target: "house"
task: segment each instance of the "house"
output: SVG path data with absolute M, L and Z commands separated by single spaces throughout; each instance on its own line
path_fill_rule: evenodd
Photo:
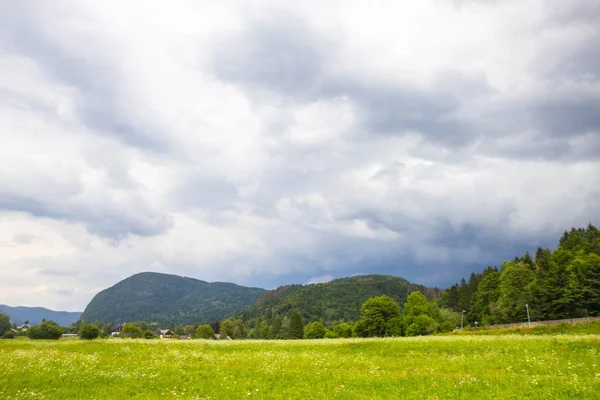
M 161 329 L 159 332 L 159 336 L 161 339 L 166 338 L 172 338 L 173 336 L 173 332 L 169 329 Z
M 123 328 L 123 325 L 121 324 L 116 324 L 111 326 L 111 336 L 115 337 L 120 335 Z
M 232 340 L 229 336 L 221 337 L 223 336 L 219 333 L 217 334 L 215 334 L 213 338 L 215 340 Z
M 192 336 L 190 335 L 180 335 L 179 339 L 182 340 L 191 340 L 192 338 Z
M 18 331 L 14 329 L 11 329 L 8 331 L 16 335 L 17 333 L 18 335 Z
M 30 330 L 30 325 L 28 324 L 24 324 L 22 325 L 17 327 L 17 331 L 18 330 L 22 332 L 26 332 L 29 328 Z
M 63 334 L 59 337 L 62 339 L 74 339 L 78 338 L 78 334 Z

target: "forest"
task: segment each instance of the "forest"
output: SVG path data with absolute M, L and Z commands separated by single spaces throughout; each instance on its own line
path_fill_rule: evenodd
M 553 320 L 600 315 L 600 230 L 590 223 L 586 228 L 574 228 L 563 234 L 555 250 L 538 248 L 533 257 L 529 252 L 508 262 L 503 263 L 500 268 L 487 266 L 481 273 L 472 273 L 468 280 L 464 279 L 447 289 L 441 297 L 439 304 L 456 312 L 466 311 L 465 317 L 469 324 L 479 323 L 484 326 L 488 325 L 526 321 L 528 309 L 532 320 Z

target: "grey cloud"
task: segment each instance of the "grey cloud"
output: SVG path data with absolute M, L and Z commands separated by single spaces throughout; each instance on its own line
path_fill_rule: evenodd
M 240 34 L 224 37 L 216 41 L 214 71 L 220 79 L 236 83 L 253 90 L 267 90 L 298 98 L 313 98 L 319 88 L 319 83 L 324 73 L 327 53 L 333 50 L 320 36 L 315 34 L 306 21 L 288 14 L 275 14 L 268 17 L 252 18 Z
M 460 100 L 452 93 L 433 91 L 425 91 L 399 87 L 392 85 L 366 85 L 353 82 L 346 82 L 332 90 L 340 96 L 349 96 L 358 106 L 358 110 L 363 118 L 364 128 L 368 132 L 379 134 L 399 134 L 411 131 L 419 132 L 430 140 L 449 147 L 461 146 L 466 144 L 472 140 L 473 133 L 470 128 L 459 120 L 455 114 L 460 108 Z
M 77 49 L 71 48 L 56 38 L 56 32 L 62 32 L 63 26 L 59 21 L 63 18 L 58 7 L 32 2 L 11 2 L 9 11 L 0 16 L 0 33 L 2 33 L 5 50 L 34 60 L 49 76 L 62 83 L 76 88 L 79 94 L 76 104 L 76 108 L 80 121 L 98 134 L 111 136 L 131 146 L 145 148 L 159 152 L 167 150 L 170 146 L 165 136 L 140 120 L 134 121 L 128 115 L 127 111 L 133 107 L 119 91 L 122 84 L 118 65 L 114 65 L 107 57 L 114 51 L 107 36 L 101 39 L 84 30 L 74 33 L 80 35 L 79 43 L 85 42 L 87 47 Z M 76 11 L 70 10 L 75 18 L 83 18 Z M 37 107 L 31 102 L 30 107 Z
M 13 235 L 12 239 L 14 243 L 21 244 L 29 244 L 33 242 L 36 238 L 34 235 L 27 233 L 22 233 L 24 234 L 19 234 Z
M 460 96 L 481 94 L 491 90 L 481 72 L 470 76 L 450 71 L 439 76 L 439 88 L 426 90 L 374 79 L 370 83 L 367 79 L 337 73 L 334 67 L 335 57 L 341 44 L 333 40 L 322 40 L 323 33 L 297 17 L 284 16 L 280 19 L 272 17 L 257 22 L 252 20 L 238 35 L 224 37 L 219 40 L 214 53 L 214 70 L 217 78 L 237 84 L 246 89 L 251 96 L 267 91 L 276 97 L 278 102 L 308 103 L 318 100 L 332 100 L 338 98 L 349 98 L 356 106 L 361 125 L 355 129 L 379 135 L 403 134 L 410 131 L 418 131 L 434 142 L 451 147 L 463 146 L 472 142 L 474 135 L 472 128 L 458 118 L 457 113 L 461 107 Z M 286 129 L 279 125 L 279 132 Z M 461 78 L 452 81 L 452 76 Z
M 543 132 L 547 132 L 562 137 L 578 135 L 594 131 L 600 135 L 600 92 L 596 95 L 588 95 L 584 92 L 577 92 L 573 93 L 564 93 L 563 96 L 557 98 L 543 99 L 532 105 L 532 114 L 535 120 L 536 125 L 540 127 Z
M 256 93 L 267 91 L 279 101 L 301 103 L 340 98 L 350 99 L 356 106 L 357 125 L 353 129 L 373 136 L 402 134 L 416 131 L 423 135 L 427 143 L 455 150 L 467 147 L 479 141 L 479 148 L 490 153 L 515 157 L 571 160 L 583 155 L 571 148 L 568 142 L 572 137 L 598 131 L 600 122 L 597 111 L 600 107 L 599 96 L 583 86 L 578 89 L 558 89 L 552 93 L 536 93 L 512 103 L 505 103 L 498 109 L 483 107 L 478 113 L 468 109 L 472 104 L 486 104 L 496 93 L 489 83 L 483 71 L 460 72 L 451 70 L 439 72 L 429 89 L 419 89 L 395 82 L 336 73 L 334 61 L 342 41 L 326 41 L 322 43 L 313 38 L 323 35 L 318 29 L 296 17 L 266 18 L 250 22 L 241 33 L 222 39 L 214 56 L 214 71 L 220 79 L 240 85 L 253 97 Z M 546 73 L 549 81 L 561 79 L 579 80 L 597 76 L 600 65 L 600 54 L 596 50 L 600 28 L 588 27 L 592 32 L 564 52 L 543 51 L 533 65 Z M 497 139 L 515 138 L 535 131 L 531 145 L 516 150 L 497 145 Z M 577 24 L 584 16 L 568 7 L 571 14 L 564 12 L 563 24 Z M 289 120 L 279 121 L 276 131 L 285 132 Z M 597 7 L 591 7 L 590 13 L 594 14 Z M 546 23 L 553 23 L 549 16 Z
M 50 276 L 67 277 L 77 277 L 79 274 L 79 272 L 75 270 L 64 270 L 49 268 L 39 270 L 35 272 L 40 275 Z
M 571 0 L 567 2 L 559 1 L 549 2 L 544 5 L 544 14 L 541 25 L 545 27 L 547 26 L 551 27 L 569 25 L 575 23 L 592 27 L 598 29 L 598 23 L 600 20 L 600 1 L 596 0 Z
M 176 185 L 171 194 L 172 200 L 179 208 L 186 209 L 193 209 L 200 208 L 207 211 L 209 210 L 213 211 L 232 207 L 234 202 L 238 199 L 237 189 L 235 185 L 215 176 L 196 176 L 192 178 L 184 180 Z
M 80 204 L 63 200 L 54 202 L 37 200 L 28 196 L 4 192 L 0 192 L 0 210 L 5 210 L 25 212 L 37 217 L 44 217 L 73 222 L 80 222 L 84 224 L 89 232 L 101 236 L 117 241 L 129 234 L 144 236 L 150 236 L 163 233 L 171 227 L 173 222 L 170 216 L 152 209 L 141 200 L 136 203 L 135 199 L 130 200 L 130 204 L 123 204 L 118 206 L 109 202 L 103 202 L 101 198 L 92 203 Z

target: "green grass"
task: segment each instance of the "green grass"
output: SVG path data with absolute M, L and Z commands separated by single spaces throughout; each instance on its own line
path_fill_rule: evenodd
M 580 399 L 597 399 L 600 392 L 600 339 L 593 335 L 552 335 L 533 336 L 505 335 L 501 336 L 459 336 L 382 339 L 346 339 L 303 341 L 243 341 L 107 340 L 87 342 L 76 340 L 53 341 L 11 340 L 0 341 L 0 399 L 156 399 L 160 398 L 207 399 L 399 399 L 525 399 L 529 398 Z
M 505 335 L 509 334 L 528 335 L 562 335 L 566 334 L 577 335 L 600 335 L 600 322 L 585 322 L 587 323 L 571 324 L 564 324 L 549 326 L 541 326 L 529 328 L 528 327 L 518 328 L 486 329 L 478 329 L 476 330 L 466 329 L 461 332 L 454 332 L 442 334 L 440 335 Z

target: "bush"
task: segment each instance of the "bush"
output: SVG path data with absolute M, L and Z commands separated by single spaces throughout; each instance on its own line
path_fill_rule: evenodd
M 100 330 L 96 325 L 90 324 L 85 324 L 80 327 L 79 332 L 79 338 L 81 339 L 88 340 L 92 340 L 97 338 L 100 334 Z
M 138 338 L 142 337 L 143 334 L 141 328 L 135 323 L 126 323 L 123 327 L 121 332 L 121 336 L 123 337 L 130 338 Z
M 330 339 L 339 338 L 339 336 L 335 331 L 331 330 L 327 330 L 325 336 L 325 338 Z
M 305 329 L 305 338 L 308 339 L 320 339 L 324 338 L 326 334 L 326 330 L 322 323 L 317 321 L 308 324 Z
M 404 336 L 404 319 L 401 317 L 395 317 L 388 321 L 386 325 L 386 335 L 391 336 Z
M 142 337 L 146 339 L 151 339 L 155 338 L 155 336 L 153 332 L 149 329 L 145 329 L 147 330 L 142 331 Z
M 194 338 L 201 339 L 211 339 L 213 338 L 215 334 L 212 328 L 209 324 L 205 324 L 203 325 L 199 325 L 194 334 Z
M 46 322 L 42 322 L 42 323 L 31 328 L 27 332 L 27 336 L 31 339 L 59 339 L 62 334 L 63 334 L 63 330 L 59 326 Z
M 413 319 L 413 323 L 408 326 L 405 332 L 406 336 L 414 336 L 427 335 L 432 333 L 438 328 L 438 324 L 430 317 L 426 315 L 419 315 Z
M 345 322 L 334 326 L 330 329 L 337 335 L 336 337 L 344 338 L 348 338 L 352 337 L 353 332 L 354 324 L 349 322 Z
M 14 339 L 15 336 L 13 332 L 7 331 L 9 332 L 5 332 L 2 336 L 2 339 Z

